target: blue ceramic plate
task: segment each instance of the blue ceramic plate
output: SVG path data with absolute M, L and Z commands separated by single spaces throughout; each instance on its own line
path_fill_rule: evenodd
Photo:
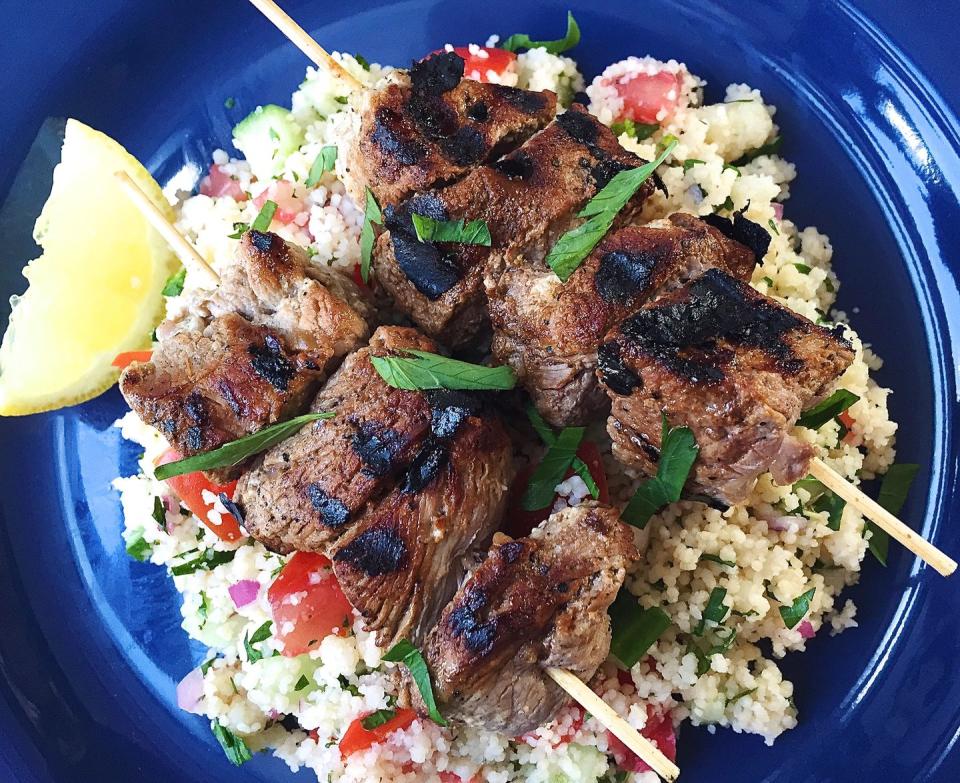
M 587 75 L 630 53 L 678 58 L 708 80 L 715 99 L 726 83 L 746 80 L 778 106 L 786 156 L 800 167 L 787 212 L 796 223 L 816 225 L 834 240 L 836 269 L 844 283 L 839 304 L 886 361 L 878 380 L 896 391 L 891 401 L 901 459 L 924 465 L 903 516 L 955 556 L 960 552 L 960 534 L 947 524 L 957 509 L 957 353 L 960 312 L 956 254 L 960 244 L 958 122 L 949 105 L 960 97 L 960 81 L 953 57 L 958 18 L 954 2 L 924 3 L 922 11 L 892 4 L 720 2 L 570 2 L 585 34 L 576 55 Z M 75 409 L 0 424 L 0 782 L 280 781 L 294 779 L 280 762 L 262 756 L 239 770 L 228 765 L 203 720 L 176 710 L 174 684 L 201 656 L 180 630 L 177 595 L 160 569 L 131 561 L 123 551 L 119 502 L 108 483 L 120 472 L 132 471 L 135 453 L 110 426 L 125 408 L 115 391 Z M 259 102 L 285 102 L 303 74 L 306 61 L 242 0 L 98 0 L 35 0 L 9 15 L 0 55 L 0 196 L 11 191 L 0 221 L 0 292 L 21 291 L 20 266 L 33 253 L 29 231 L 49 184 L 50 149 L 40 146 L 14 191 L 10 184 L 46 116 L 75 116 L 121 140 L 164 180 L 188 160 L 203 164 L 215 147 L 229 144 L 231 125 Z M 805 655 L 788 658 L 783 667 L 795 683 L 801 723 L 769 749 L 756 737 L 688 728 L 681 733 L 679 761 L 686 781 L 954 781 L 960 779 L 960 684 L 956 677 L 960 591 L 895 547 L 887 569 L 867 561 L 861 585 L 849 592 L 858 604 L 860 628 L 834 639 L 817 637 Z M 333 4 L 290 0 L 285 5 L 328 47 L 363 52 L 369 59 L 401 64 L 444 43 L 482 40 L 490 31 L 551 33 L 561 25 L 566 3 L 503 0 Z M 228 95 L 239 102 L 233 111 L 223 108 Z

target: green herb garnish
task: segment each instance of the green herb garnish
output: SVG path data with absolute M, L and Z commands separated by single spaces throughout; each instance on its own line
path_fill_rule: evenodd
M 333 413 L 324 412 L 306 414 L 268 426 L 256 432 L 226 444 L 216 449 L 155 467 L 154 475 L 159 480 L 165 480 L 178 475 L 204 470 L 209 470 L 236 465 L 251 456 L 267 449 L 297 432 L 304 425 L 312 421 L 333 418 Z
M 638 140 L 644 140 L 650 137 L 660 128 L 659 124 L 652 124 L 638 123 L 631 119 L 624 119 L 624 120 L 612 123 L 610 127 L 612 132 L 618 136 L 625 134 L 629 137 Z
M 797 425 L 816 430 L 832 419 L 845 411 L 860 399 L 859 396 L 845 389 L 838 389 L 826 399 L 804 412 L 797 421 Z
M 364 729 L 370 731 L 387 723 L 395 717 L 397 711 L 390 709 L 380 709 L 363 718 L 360 723 Z
M 891 514 L 898 515 L 904 504 L 911 485 L 918 471 L 920 466 L 916 464 L 904 463 L 890 466 L 882 481 L 877 502 Z M 864 529 L 872 532 L 868 544 L 869 550 L 882 565 L 886 566 L 889 547 L 889 534 L 868 520 Z
M 360 696 L 360 692 L 357 686 L 350 682 L 345 675 L 338 675 L 338 681 L 342 689 L 354 696 Z
M 809 610 L 811 601 L 815 593 L 816 588 L 812 588 L 793 600 L 791 606 L 780 606 L 779 611 L 786 627 L 792 629 L 803 620 L 804 617 Z
M 758 157 L 766 155 L 773 155 L 778 153 L 782 144 L 782 137 L 778 135 L 769 142 L 745 153 L 742 157 L 734 161 L 731 165 L 738 166 L 743 166 Z
M 793 265 L 801 274 L 808 275 L 812 268 L 806 264 L 800 263 L 794 263 Z
M 678 427 L 668 428 L 667 417 L 663 416 L 660 456 L 656 476 L 641 483 L 621 515 L 622 520 L 642 530 L 654 514 L 665 506 L 678 500 L 699 450 L 691 430 L 686 427 Z
M 741 176 L 741 173 L 738 167 L 732 164 L 724 163 L 722 169 L 723 170 L 733 170 L 736 174 L 737 178 Z
M 819 512 L 828 512 L 828 526 L 831 530 L 836 531 L 840 530 L 842 515 L 843 511 L 846 505 L 846 501 L 842 498 L 830 492 L 826 492 L 813 503 L 813 510 Z
M 735 561 L 724 560 L 717 555 L 705 553 L 700 556 L 699 561 L 713 562 L 726 567 L 735 567 L 736 565 Z
M 733 696 L 728 698 L 726 701 L 726 707 L 749 695 L 756 692 L 757 688 L 755 686 L 754 688 L 741 690 Z
M 366 186 L 365 191 L 365 209 L 363 222 L 360 235 L 361 267 L 361 279 L 368 284 L 372 252 L 375 236 L 373 224 L 382 224 L 382 214 L 379 206 L 371 190 Z
M 353 55 L 357 63 L 365 70 L 369 72 L 370 70 L 370 63 L 362 54 L 357 53 Z
M 191 574 L 203 570 L 212 570 L 220 565 L 231 562 L 234 558 L 236 553 L 235 550 L 216 550 L 212 548 L 207 548 L 196 558 L 178 565 L 171 567 L 171 573 L 175 576 L 179 576 Z
M 553 446 L 556 440 L 556 435 L 553 430 L 545 421 L 535 407 L 531 403 L 526 410 L 528 418 L 536 432 L 547 447 Z M 585 483 L 591 495 L 596 500 L 599 496 L 599 488 L 590 472 L 589 467 L 580 458 L 575 456 L 570 467 Z
M 146 562 L 152 553 L 152 547 L 144 538 L 142 534 L 128 543 L 125 549 L 127 554 L 135 560 L 139 562 Z
M 224 107 L 227 109 L 231 109 L 235 108 L 236 104 L 236 99 L 231 96 L 224 99 Z
M 237 767 L 252 759 L 252 753 L 243 738 L 239 737 L 221 724 L 217 718 L 211 722 L 211 730 L 221 746 L 228 760 Z
M 768 220 L 768 225 L 775 235 L 779 235 L 780 233 L 774 220 L 772 218 Z
M 182 292 L 184 287 L 186 272 L 186 267 L 182 267 L 179 271 L 169 277 L 166 282 L 162 290 L 162 295 L 168 297 L 179 296 Z
M 262 232 L 268 231 L 278 206 L 274 201 L 268 199 L 264 203 L 255 219 L 251 225 L 251 230 Z
M 532 474 L 521 502 L 522 508 L 527 511 L 533 511 L 545 508 L 554 500 L 556 486 L 562 482 L 567 471 L 571 466 L 585 431 L 585 427 L 569 427 L 562 430 L 555 438 L 541 461 Z
M 235 239 L 240 239 L 244 233 L 250 229 L 249 224 L 242 222 L 234 222 L 233 225 L 234 233 L 228 235 L 228 238 Z
M 295 685 L 295 691 L 300 691 L 309 686 L 309 679 L 305 675 L 301 675 L 296 684 Z
M 383 661 L 401 662 L 406 665 L 419 691 L 430 718 L 439 725 L 446 726 L 447 722 L 438 711 L 426 662 L 421 652 L 406 639 L 400 639 L 383 657 Z
M 209 613 L 210 605 L 208 597 L 204 590 L 199 593 L 201 601 L 197 611 L 197 614 L 201 621 L 201 628 L 206 623 Z
M 244 646 L 247 656 L 248 661 L 252 663 L 263 659 L 263 653 L 255 649 L 251 645 L 261 643 L 271 636 L 272 622 L 268 620 L 259 627 L 248 640 L 246 634 L 244 637 Z
M 548 53 L 556 55 L 575 47 L 580 42 L 580 32 L 579 27 L 572 14 L 569 10 L 567 16 L 567 28 L 565 36 L 561 39 L 549 41 L 535 41 L 530 39 L 529 35 L 520 33 L 513 34 L 499 44 L 499 47 L 508 51 L 515 52 L 521 49 L 527 49 L 544 48 Z
M 154 499 L 154 503 L 152 512 L 152 516 L 160 529 L 166 532 L 166 513 L 164 503 L 157 495 Z
M 692 639 L 688 639 L 685 654 L 692 653 L 695 655 L 697 662 L 696 674 L 698 678 L 710 670 L 710 660 Z
M 584 223 L 562 235 L 546 256 L 546 262 L 560 279 L 565 282 L 610 229 L 617 215 L 639 188 L 665 159 L 676 145 L 676 141 L 671 141 L 654 160 L 637 168 L 622 171 L 615 175 L 607 185 L 589 201 L 579 213 L 579 217 L 588 218 Z
M 334 170 L 335 164 L 338 154 L 338 148 L 334 145 L 327 145 L 322 148 L 311 166 L 308 176 L 304 183 L 306 187 L 315 187 L 319 182 L 323 174 Z
M 732 197 L 728 195 L 725 200 L 714 212 L 725 211 L 732 211 L 735 207 Z
M 610 649 L 611 653 L 628 669 L 637 663 L 670 625 L 672 621 L 665 611 L 659 607 L 641 608 L 635 599 L 626 589 L 622 588 L 608 610 L 611 620 L 612 635 Z
M 691 170 L 695 165 L 699 164 L 703 164 L 706 162 L 704 160 L 696 159 L 687 159 L 683 161 L 683 170 L 685 173 Z
M 414 212 L 411 217 L 418 241 L 423 242 L 450 242 L 491 247 L 492 239 L 486 222 L 482 220 L 473 220 L 466 223 L 462 220 L 452 221 L 437 220 Z
M 728 591 L 724 588 L 716 587 L 712 589 L 700 620 L 693 633 L 696 635 L 702 635 L 706 627 L 707 620 L 718 624 L 721 623 L 726 616 L 729 609 L 723 602 Z
M 215 655 L 214 657 L 210 658 L 204 662 L 199 667 L 201 674 L 205 676 L 211 667 L 217 659 Z
M 386 383 L 395 388 L 410 390 L 440 389 L 463 390 L 508 390 L 514 388 L 516 379 L 512 369 L 507 365 L 492 367 L 474 364 L 423 351 L 408 349 L 403 351 L 410 356 L 372 356 L 370 360 L 376 370 Z

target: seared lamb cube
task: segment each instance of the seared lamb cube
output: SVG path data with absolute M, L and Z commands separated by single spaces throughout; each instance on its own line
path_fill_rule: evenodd
M 638 557 L 631 529 L 620 521 L 617 510 L 590 502 L 555 513 L 527 538 L 512 540 L 502 536 L 445 608 L 424 649 L 438 706 L 445 717 L 511 736 L 520 736 L 551 720 L 570 698 L 546 675 L 545 667 L 563 667 L 587 682 L 608 656 L 612 632 L 607 610 L 621 588 L 628 566 Z M 415 688 L 409 687 L 410 698 L 421 707 Z
M 396 302 L 424 331 L 453 347 L 471 342 L 486 321 L 483 275 L 497 279 L 510 257 L 521 253 L 534 260 L 542 260 L 561 234 L 582 221 L 576 214 L 618 172 L 643 165 L 644 161 L 621 147 L 613 133 L 576 104 L 512 154 L 490 165 L 478 167 L 462 180 L 446 188 L 421 194 L 384 213 L 387 232 L 380 236 L 373 251 L 377 278 Z M 484 220 L 491 234 L 491 247 L 418 241 L 410 215 L 417 214 L 437 220 Z M 618 225 L 633 218 L 654 184 L 648 181 L 620 213 Z
M 369 334 L 363 315 L 367 306 L 353 282 L 340 274 L 325 272 L 328 286 L 315 279 L 304 252 L 273 234 L 250 231 L 243 236 L 235 262 L 222 271 L 220 285 L 212 292 L 198 292 L 181 315 L 158 326 L 159 343 L 150 362 L 131 364 L 121 377 L 120 386 L 126 401 L 143 421 L 157 428 L 184 457 L 205 452 L 302 412 L 333 365 Z M 221 482 L 238 476 L 243 464 L 207 472 Z
M 599 375 L 613 403 L 607 429 L 613 441 L 614 456 L 624 464 L 649 475 L 657 471 L 663 416 L 670 426 L 690 427 L 700 449 L 686 490 L 730 506 L 745 500 L 760 473 L 769 470 L 778 483 L 791 484 L 806 474 L 813 451 L 788 433 L 802 411 L 823 396 L 854 358 L 852 348 L 842 336 L 840 326 L 833 330 L 818 326 L 720 270 L 714 268 L 688 284 L 645 306 L 610 334 L 599 350 Z
M 464 61 L 454 52 L 442 52 L 414 64 L 408 74 L 396 74 L 396 82 L 365 94 L 358 140 L 350 156 L 349 169 L 352 196 L 362 204 L 363 186 L 369 186 L 381 206 L 395 204 L 415 193 L 455 181 L 477 164 L 496 159 L 520 144 L 552 120 L 556 110 L 556 95 L 549 91 L 536 92 L 463 78 Z
M 756 263 L 754 252 L 698 218 L 684 213 L 641 226 L 628 226 L 607 236 L 564 284 L 547 265 L 517 255 L 499 274 L 486 277 L 490 316 L 493 328 L 493 353 L 498 363 L 511 365 L 543 417 L 555 427 L 589 423 L 609 407 L 609 399 L 596 378 L 597 350 L 608 331 L 647 301 L 686 282 L 714 266 L 739 279 L 748 280 Z
M 314 422 L 265 453 L 258 464 L 241 478 L 235 497 L 249 534 L 276 551 L 314 551 L 330 556 L 344 593 L 385 647 L 402 636 L 421 640 L 456 587 L 465 553 L 489 539 L 502 514 L 512 473 L 511 445 L 499 419 L 468 394 L 445 391 L 408 391 L 387 386 L 369 359 L 411 349 L 436 351 L 437 345 L 410 328 L 380 327 L 367 347 L 351 355 L 316 397 L 312 409 L 333 412 L 334 418 Z

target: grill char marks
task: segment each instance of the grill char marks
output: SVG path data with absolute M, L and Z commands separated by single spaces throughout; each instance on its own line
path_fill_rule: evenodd
M 250 534 L 273 549 L 315 551 L 329 556 L 344 593 L 385 647 L 401 636 L 420 640 L 456 587 L 466 551 L 488 537 L 499 521 L 512 472 L 510 442 L 495 416 L 484 413 L 478 400 L 465 393 L 446 391 L 417 392 L 390 388 L 375 371 L 369 357 L 412 349 L 436 352 L 437 345 L 411 329 L 385 326 L 376 331 L 369 347 L 352 354 L 315 399 L 313 409 L 335 412 L 334 418 L 316 422 L 264 454 L 259 465 L 241 478 L 236 497 Z
M 814 324 L 716 268 L 646 306 L 611 333 L 601 349 L 600 379 L 606 384 L 613 406 L 607 429 L 614 443 L 614 455 L 625 464 L 649 474 L 656 473 L 662 416 L 673 426 L 690 426 L 700 449 L 687 489 L 690 494 L 708 497 L 728 506 L 742 501 L 750 492 L 758 475 L 768 469 L 779 484 L 790 484 L 806 475 L 812 450 L 788 434 L 800 413 L 825 394 L 854 358 L 850 345 L 836 333 Z
M 249 231 L 243 236 L 235 260 L 220 271 L 221 283 L 213 292 L 187 291 L 185 313 L 164 323 L 157 328 L 159 344 L 150 362 L 131 365 L 121 377 L 121 390 L 131 408 L 147 423 L 161 428 L 170 443 L 186 457 L 210 450 L 301 412 L 333 364 L 368 335 L 364 316 L 367 306 L 356 286 L 342 275 L 330 273 L 316 279 L 303 251 L 268 232 Z M 239 475 L 245 464 L 208 472 L 212 479 L 223 483 Z
M 622 584 L 627 565 L 637 556 L 630 530 L 619 521 L 616 510 L 590 503 L 556 513 L 530 537 L 496 544 L 444 610 L 436 627 L 430 633 L 424 651 L 438 703 L 444 716 L 516 737 L 550 720 L 568 698 L 542 671 L 548 665 L 568 668 L 584 680 L 590 679 L 609 652 L 610 628 L 606 610 Z
M 488 274 L 487 292 L 494 331 L 493 352 L 499 362 L 511 365 L 541 413 L 553 425 L 585 424 L 603 412 L 609 403 L 594 374 L 599 364 L 610 384 L 625 394 L 640 381 L 620 360 L 615 346 L 597 350 L 609 330 L 648 301 L 710 268 L 720 268 L 740 279 L 749 279 L 755 261 L 750 249 L 727 238 L 718 230 L 690 215 L 680 213 L 642 226 L 629 226 L 607 235 L 564 285 L 546 265 L 522 257 L 507 265 L 499 275 Z
M 576 106 L 556 121 L 517 150 L 489 166 L 479 166 L 456 184 L 409 199 L 396 210 L 394 223 L 388 225 L 389 232 L 378 239 L 374 253 L 377 277 L 396 302 L 423 330 L 455 348 L 470 343 L 485 326 L 486 317 L 484 275 L 495 278 L 511 259 L 521 255 L 540 261 L 561 234 L 580 221 L 575 215 L 597 191 L 596 171 L 603 166 L 611 171 L 643 165 L 638 157 L 622 149 L 611 131 Z M 449 220 L 483 220 L 491 232 L 491 246 L 417 243 L 407 222 L 398 218 L 413 212 L 432 216 L 434 211 Z M 622 221 L 631 218 L 653 186 L 645 186 L 623 211 Z M 573 136 L 565 127 L 575 126 Z
M 412 194 L 456 181 L 478 163 L 495 159 L 520 144 L 552 119 L 556 109 L 556 96 L 550 92 L 531 92 L 462 78 L 464 61 L 453 52 L 442 52 L 414 64 L 406 77 L 398 74 L 394 83 L 366 95 L 358 140 L 348 157 L 351 194 L 362 202 L 363 187 L 368 185 L 381 205 L 395 205 Z

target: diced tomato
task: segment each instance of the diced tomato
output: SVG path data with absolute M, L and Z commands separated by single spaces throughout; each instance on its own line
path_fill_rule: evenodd
M 676 110 L 679 103 L 682 83 L 682 75 L 663 71 L 651 75 L 638 74 L 623 82 L 619 79 L 612 80 L 612 85 L 623 100 L 623 110 L 617 120 L 629 119 L 643 124 L 661 124 L 670 118 Z
M 287 180 L 277 180 L 272 183 L 254 199 L 254 204 L 261 209 L 266 201 L 270 200 L 277 204 L 277 209 L 274 214 L 273 219 L 285 225 L 296 222 L 300 225 L 299 215 L 306 212 L 303 200 L 294 196 L 294 185 Z
M 452 50 L 464 60 L 464 77 L 481 82 L 488 82 L 488 72 L 492 71 L 500 76 L 513 65 L 517 58 L 515 53 L 502 49 L 491 47 L 479 47 L 479 51 L 486 54 L 472 54 L 469 47 L 456 47 Z M 428 57 L 442 52 L 445 50 L 438 50 L 431 53 Z
M 208 517 L 213 505 L 204 498 L 204 491 L 208 491 L 218 497 L 222 492 L 231 500 L 238 482 L 233 481 L 225 485 L 216 485 L 205 477 L 200 471 L 167 478 L 167 483 L 180 498 L 184 505 L 221 539 L 228 542 L 233 542 L 243 539 L 244 535 L 236 518 L 231 513 L 221 514 L 221 523 L 217 525 Z M 161 465 L 181 459 L 181 454 L 171 447 L 158 460 L 156 464 Z
M 356 263 L 353 269 L 353 279 L 357 286 L 362 288 L 369 287 L 369 284 L 363 280 L 361 265 L 360 263 Z
M 669 712 L 658 712 L 651 705 L 647 705 L 647 723 L 641 733 L 644 737 L 656 743 L 657 747 L 671 761 L 676 761 L 676 736 L 672 719 Z M 616 763 L 621 769 L 631 772 L 640 772 L 651 771 L 650 767 L 613 734 L 608 731 L 608 745 Z
M 208 175 L 201 180 L 199 187 L 199 192 L 204 195 L 214 197 L 220 197 L 227 196 L 239 202 L 245 201 L 248 197 L 241 187 L 238 181 L 224 172 L 220 165 L 213 164 L 210 169 Z
M 275 636 L 284 643 L 283 655 L 293 657 L 316 649 L 322 639 L 331 634 L 342 634 L 352 619 L 352 610 L 332 571 L 330 560 L 320 554 L 298 551 L 289 560 L 268 590 L 268 598 L 274 622 Z
M 143 351 L 137 351 L 123 352 L 117 355 L 112 362 L 112 366 L 117 367 L 122 369 L 134 362 L 149 362 L 153 354 L 151 350 L 145 350 Z
M 362 724 L 363 718 L 357 718 L 350 724 L 339 743 L 340 754 L 344 758 L 356 752 L 364 750 L 375 744 L 384 742 L 391 732 L 408 728 L 416 718 L 416 713 L 409 709 L 398 709 L 392 718 L 376 728 L 370 729 L 364 728 Z
M 536 466 L 531 465 L 518 473 L 510 490 L 508 501 L 508 508 L 502 528 L 504 532 L 515 538 L 527 536 L 536 527 L 550 516 L 553 503 L 549 504 L 546 508 L 535 511 L 528 511 L 522 508 L 522 499 Z M 598 488 L 598 501 L 609 504 L 609 494 L 608 485 L 599 451 L 596 445 L 588 441 L 583 441 L 578 448 L 577 455 L 587 466 Z M 575 474 L 571 468 L 564 476 L 568 478 Z

